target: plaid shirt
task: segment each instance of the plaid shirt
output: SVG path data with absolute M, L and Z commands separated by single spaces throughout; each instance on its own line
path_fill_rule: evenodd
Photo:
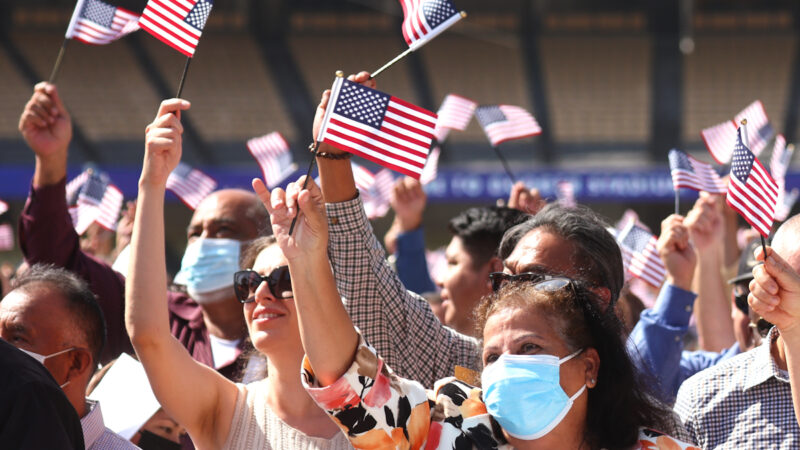
M 431 386 L 439 379 L 452 376 L 456 365 L 479 371 L 481 366 L 478 341 L 442 325 L 434 315 L 427 302 L 418 295 L 408 291 L 385 260 L 385 252 L 375 236 L 363 208 L 362 201 L 358 197 L 350 201 L 326 204 L 329 227 L 329 255 L 339 292 L 354 324 L 390 367 L 400 376 L 418 381 L 424 386 Z
M 702 448 L 757 449 L 800 449 L 800 429 L 795 418 L 789 381 L 786 373 L 779 370 L 770 352 L 772 342 L 777 338 L 777 329 L 773 328 L 761 346 L 701 372 L 685 381 L 679 390 L 675 408 L 694 441 Z
M 140 449 L 136 445 L 105 427 L 99 402 L 91 400 L 86 401 L 89 412 L 80 420 L 83 431 L 86 450 L 129 450 Z

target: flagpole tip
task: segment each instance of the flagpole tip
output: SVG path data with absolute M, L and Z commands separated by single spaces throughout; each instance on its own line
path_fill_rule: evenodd
M 344 76 L 344 72 L 341 70 L 337 70 L 335 73 L 336 77 L 342 78 Z
M 745 118 L 741 120 L 741 125 L 747 125 L 747 119 Z
M 467 16 L 467 12 L 465 11 L 461 11 L 460 14 L 462 18 L 466 18 Z

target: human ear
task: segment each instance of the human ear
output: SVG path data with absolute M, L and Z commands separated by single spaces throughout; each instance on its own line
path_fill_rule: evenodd
M 488 292 L 491 292 L 491 281 L 488 276 L 488 274 L 495 272 L 503 272 L 503 264 L 501 260 L 496 256 L 494 256 L 488 261 L 486 266 L 488 270 L 486 279 L 486 287 L 488 290 Z
M 79 348 L 70 353 L 71 358 L 67 373 L 67 379 L 64 381 L 70 381 L 85 376 L 90 376 L 93 371 L 93 359 L 94 359 L 88 350 Z
M 588 389 L 596 387 L 600 364 L 600 360 L 598 352 L 593 348 L 586 348 L 580 356 L 585 367 L 585 383 Z

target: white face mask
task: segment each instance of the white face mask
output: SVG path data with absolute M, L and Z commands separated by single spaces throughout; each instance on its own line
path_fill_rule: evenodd
M 30 351 L 19 348 L 18 349 L 36 360 L 46 368 L 45 364 L 45 360 L 49 358 L 57 356 L 71 351 L 77 349 L 74 347 L 73 347 L 48 355 L 43 355 Z M 71 380 L 59 385 L 62 389 L 69 384 Z

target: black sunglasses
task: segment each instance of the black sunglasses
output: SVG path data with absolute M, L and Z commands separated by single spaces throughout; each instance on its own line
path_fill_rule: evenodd
M 234 274 L 234 289 L 238 300 L 243 303 L 253 302 L 255 299 L 255 292 L 262 282 L 266 282 L 273 297 L 280 299 L 284 299 L 293 297 L 291 280 L 288 266 L 280 266 L 265 276 L 263 276 L 252 270 L 247 270 L 239 271 Z
M 496 292 L 503 286 L 508 283 L 515 282 L 530 282 L 534 284 L 536 290 L 555 292 L 568 286 L 574 291 L 575 287 L 573 281 L 569 278 L 538 273 L 527 272 L 514 275 L 501 272 L 494 272 L 489 275 L 493 291 Z

